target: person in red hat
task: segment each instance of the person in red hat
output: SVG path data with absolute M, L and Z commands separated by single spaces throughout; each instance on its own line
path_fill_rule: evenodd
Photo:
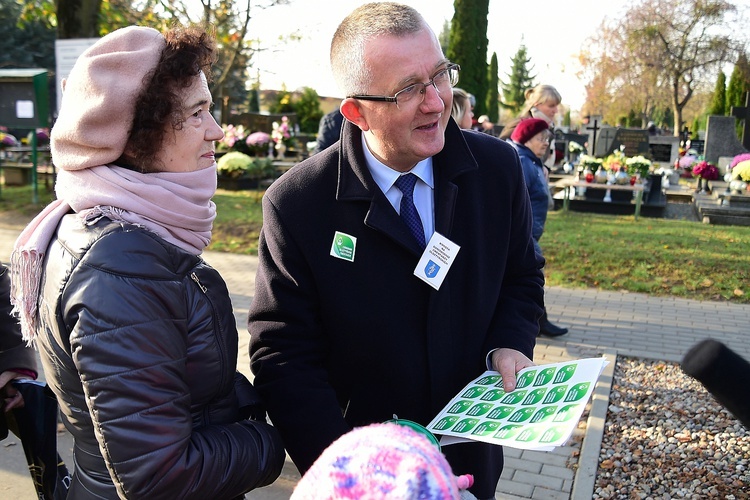
M 535 250 L 543 256 L 539 242 L 544 230 L 549 203 L 548 169 L 541 161 L 549 146 L 551 137 L 548 123 L 545 119 L 528 118 L 520 121 L 511 134 L 510 141 L 518 152 L 523 170 L 532 208 L 532 234 Z M 550 322 L 545 309 L 540 321 L 540 335 L 555 337 L 567 333 L 568 329 L 557 326 Z

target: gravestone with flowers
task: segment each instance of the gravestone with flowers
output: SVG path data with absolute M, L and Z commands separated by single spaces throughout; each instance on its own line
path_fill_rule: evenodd
M 733 157 L 741 153 L 748 151 L 739 140 L 737 137 L 735 128 L 736 120 L 733 116 L 724 116 L 710 115 L 707 120 L 704 157 L 707 162 L 718 165 L 720 157 Z

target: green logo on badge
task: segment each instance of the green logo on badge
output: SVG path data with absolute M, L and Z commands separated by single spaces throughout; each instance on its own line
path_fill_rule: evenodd
M 486 387 L 476 386 L 472 386 L 462 393 L 460 397 L 469 398 L 476 398 L 482 394 L 486 391 Z
M 450 413 L 461 413 L 465 411 L 473 405 L 472 401 L 468 401 L 464 400 L 465 401 L 459 401 L 453 404 L 447 411 Z
M 501 398 L 506 394 L 504 390 L 500 389 L 492 389 L 483 395 L 480 399 L 488 401 L 493 401 L 497 400 Z
M 452 431 L 459 433 L 465 433 L 471 431 L 476 425 L 479 421 L 479 419 L 473 418 L 465 418 L 453 427 Z
M 568 381 L 572 376 L 575 372 L 576 368 L 576 364 L 566 365 L 566 366 L 562 367 L 555 377 L 554 382 L 552 382 L 556 384 Z
M 493 405 L 489 403 L 478 403 L 471 408 L 467 413 L 467 415 L 480 416 L 487 412 L 491 409 Z
M 499 381 L 502 378 L 498 375 L 488 375 L 490 376 L 483 377 L 476 381 L 476 383 L 482 385 L 486 385 L 493 384 Z
M 341 232 L 336 231 L 334 237 L 330 253 L 331 256 L 352 262 L 354 261 L 356 246 L 356 237 L 351 236 Z

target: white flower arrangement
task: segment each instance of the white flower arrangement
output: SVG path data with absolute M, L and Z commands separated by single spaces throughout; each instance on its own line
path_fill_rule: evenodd
M 592 170 L 592 171 L 597 169 L 603 165 L 603 159 L 594 157 L 594 156 L 584 154 L 580 157 L 579 161 L 579 165 L 584 168 L 588 168 Z
M 648 174 L 652 164 L 651 160 L 648 159 L 641 155 L 627 158 L 625 162 L 627 170 L 631 175 L 635 175 L 637 172 L 641 177 L 645 177 Z
M 574 141 L 570 141 L 568 145 L 568 151 L 571 153 L 576 154 L 580 154 L 584 152 L 583 146 L 582 146 L 578 143 Z

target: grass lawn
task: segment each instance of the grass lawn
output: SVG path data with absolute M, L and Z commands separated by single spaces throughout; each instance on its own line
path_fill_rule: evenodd
M 590 287 L 705 300 L 726 300 L 750 304 L 750 227 L 707 225 L 698 222 L 649 218 L 642 217 L 636 222 L 632 216 L 617 216 L 571 212 L 553 212 L 549 215 L 544 234 L 540 242 L 547 259 L 546 276 L 549 285 L 581 288 Z
M 548 261 L 545 273 L 549 285 L 576 288 L 588 287 L 705 300 L 725 300 L 737 303 L 750 303 L 750 227 L 706 225 L 690 221 L 644 218 L 635 221 L 633 216 L 617 216 L 571 212 L 550 212 L 541 245 Z M 218 190 L 214 198 L 218 211 L 210 250 L 255 255 L 262 218 L 260 201 L 262 193 L 255 191 L 232 191 Z M 52 199 L 53 195 L 40 188 L 38 205 L 31 204 L 31 192 L 29 187 L 3 187 L 0 197 L 0 220 L 12 214 L 30 218 Z

